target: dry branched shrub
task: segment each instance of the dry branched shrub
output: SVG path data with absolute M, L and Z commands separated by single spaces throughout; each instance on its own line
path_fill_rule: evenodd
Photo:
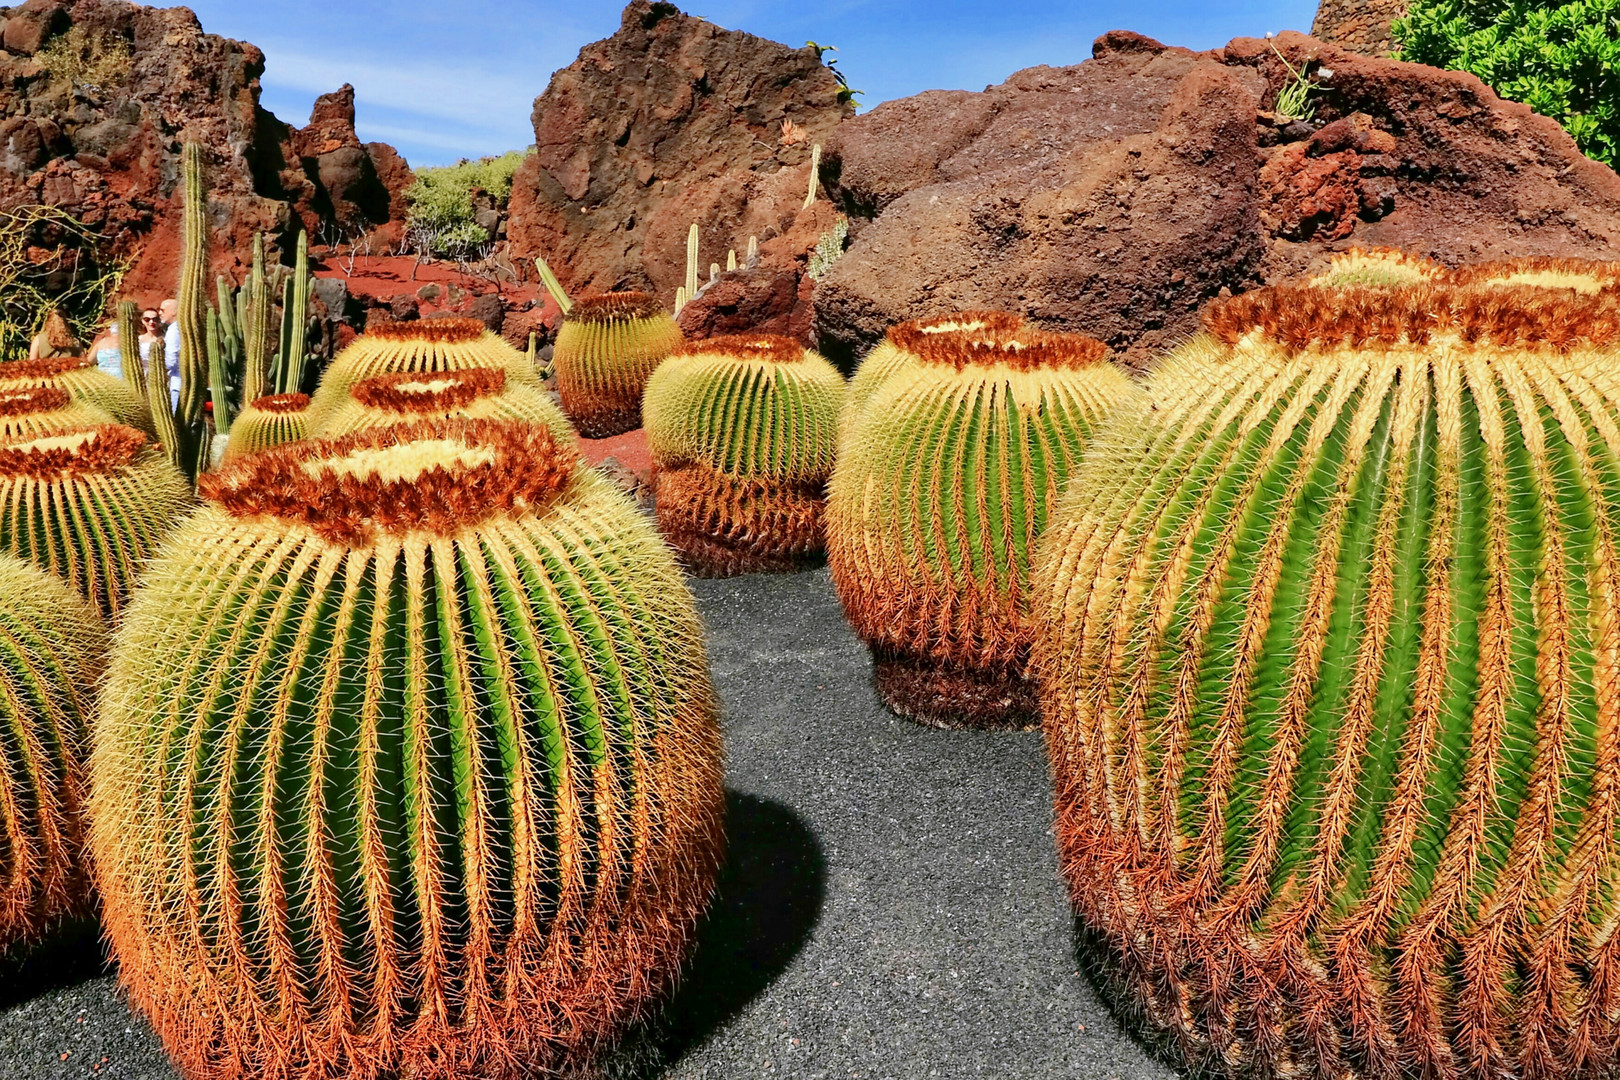
M 1537 1077 L 1611 1074 L 1620 1042 L 1620 859 L 1620 580 L 1615 574 L 1620 477 L 1620 300 L 1527 288 L 1457 289 L 1422 284 L 1391 289 L 1264 289 L 1212 306 L 1204 334 L 1172 354 L 1099 433 L 1042 543 L 1034 580 L 1041 702 L 1055 781 L 1060 860 L 1081 915 L 1109 946 L 1118 983 L 1150 1023 L 1171 1034 L 1192 1067 L 1240 1076 Z
M 647 382 L 660 363 L 684 342 L 679 326 L 654 298 L 641 292 L 619 292 L 587 297 L 576 302 L 559 329 L 552 359 L 563 410 L 586 438 L 604 438 L 631 430 L 642 424 L 642 396 Z
M 668 989 L 711 892 L 721 852 L 723 799 L 716 709 L 693 598 L 647 520 L 542 425 L 484 420 L 428 421 L 291 444 L 233 462 L 201 484 L 210 502 L 165 546 L 124 620 L 99 714 L 93 764 L 93 838 L 108 931 L 126 988 L 191 1080 L 450 1077 L 516 1080 L 579 1063 Z

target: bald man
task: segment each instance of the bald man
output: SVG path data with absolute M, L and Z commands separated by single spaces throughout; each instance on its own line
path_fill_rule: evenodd
M 171 298 L 163 300 L 159 308 L 159 316 L 165 327 L 164 334 L 165 364 L 169 379 L 172 404 L 177 405 L 181 385 L 180 372 L 180 358 L 181 344 L 180 329 L 178 325 L 178 301 Z

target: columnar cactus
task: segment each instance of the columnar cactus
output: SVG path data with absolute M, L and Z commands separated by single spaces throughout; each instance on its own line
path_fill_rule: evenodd
M 1613 933 L 1620 862 L 1620 587 L 1616 574 L 1620 498 L 1620 299 L 1519 288 L 1468 290 L 1421 284 L 1398 289 L 1265 288 L 1212 306 L 1204 334 L 1175 351 L 1096 439 L 1042 545 L 1034 584 L 1040 635 L 1035 664 L 1055 782 L 1061 862 L 1081 914 L 1112 949 L 1119 983 L 1197 1065 L 1231 1075 L 1548 1077 L 1610 1074 L 1620 1045 L 1620 937 Z
M 541 425 L 484 419 L 427 422 L 287 445 L 232 462 L 200 483 L 207 502 L 155 559 L 119 635 L 97 722 L 92 768 L 93 843 L 108 932 L 127 988 L 189 1080 L 452 1077 L 518 1080 L 585 1055 L 664 990 L 684 955 L 718 870 L 723 802 L 717 717 L 696 610 L 671 556 L 632 505 Z
M 934 726 L 1024 727 L 1034 723 L 1034 690 L 1023 672 L 1033 634 L 1026 616 L 1029 558 L 1049 511 L 1098 421 L 1134 390 L 1126 374 L 1107 360 L 1107 347 L 1088 337 L 996 328 L 993 319 L 963 316 L 954 331 L 938 320 L 900 324 L 888 333 L 896 364 L 849 425 L 829 491 L 826 540 L 833 581 L 849 620 L 873 651 L 878 693 L 895 712 Z
M 334 359 L 323 375 L 308 412 L 312 430 L 345 399 L 356 382 L 378 375 L 400 372 L 437 372 L 487 368 L 505 369 L 511 384 L 543 389 L 540 378 L 525 356 L 473 318 L 442 318 L 416 321 L 374 323 Z
M 407 372 L 375 376 L 353 384 L 349 398 L 335 406 L 313 433 L 319 437 L 332 437 L 357 431 L 429 419 L 511 419 L 546 425 L 563 444 L 570 444 L 576 435 L 568 420 L 549 396 L 526 385 L 512 384 L 503 369 L 475 368 L 461 371 L 426 374 Z
M 138 575 L 162 538 L 192 506 L 191 485 L 143 433 L 122 425 L 104 424 L 0 443 L 0 549 L 58 575 L 108 617 L 116 616 L 132 591 Z
M 259 397 L 242 409 L 233 422 L 231 436 L 224 453 L 225 460 L 263 451 L 286 443 L 298 441 L 310 434 L 307 413 L 311 398 L 303 394 L 279 394 Z
M 113 418 L 102 410 L 85 402 L 76 400 L 65 390 L 59 387 L 34 386 L 0 390 L 0 442 L 29 438 L 113 422 Z
M 648 381 L 644 409 L 648 442 L 654 461 L 659 528 L 694 573 L 710 576 L 793 568 L 823 549 L 825 489 L 836 455 L 838 417 L 845 391 L 844 379 L 828 361 L 786 337 L 759 334 L 714 338 L 692 343 L 666 360 Z
M 1332 255 L 1326 270 L 1309 280 L 1312 285 L 1337 288 L 1386 287 L 1417 284 L 1438 279 L 1448 272 L 1441 264 L 1422 256 L 1387 247 L 1377 247 L 1369 249 L 1355 248 Z
M 133 385 L 100 371 L 91 357 L 61 357 L 0 363 L 0 392 L 31 387 L 58 387 L 65 390 L 76 399 L 104 411 L 119 423 L 134 427 L 150 435 L 154 433 L 152 419 L 144 402 Z
M 106 625 L 86 603 L 55 578 L 16 559 L 0 555 L 0 716 L 0 747 L 9 766 L 0 772 L 0 825 L 6 838 L 5 857 L 0 862 L 0 951 L 13 950 L 41 939 L 56 925 L 92 915 L 84 815 L 88 723 L 107 650 Z
M 634 291 L 591 296 L 574 302 L 559 329 L 552 361 L 563 410 L 586 438 L 600 438 L 620 434 L 642 425 L 642 395 L 650 376 L 663 360 L 682 344 L 683 336 L 674 320 L 652 296 Z

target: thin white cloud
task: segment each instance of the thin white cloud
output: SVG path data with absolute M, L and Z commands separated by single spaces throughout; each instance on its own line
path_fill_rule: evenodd
M 487 153 L 498 153 L 532 143 L 532 131 L 526 130 L 513 134 L 492 130 L 470 131 L 464 128 L 454 132 L 398 125 L 370 123 L 361 118 L 356 124 L 361 140 L 389 142 L 397 147 L 420 146 L 453 151 L 456 157 L 477 156 Z

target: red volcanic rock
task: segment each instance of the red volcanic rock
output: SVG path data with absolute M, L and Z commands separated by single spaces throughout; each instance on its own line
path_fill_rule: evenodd
M 1370 56 L 1387 56 L 1393 48 L 1391 29 L 1393 21 L 1406 15 L 1410 0 L 1320 0 L 1311 33 L 1320 40 L 1336 44 L 1350 51 Z
M 794 49 L 682 14 L 671 4 L 637 0 L 624 9 L 619 32 L 582 49 L 576 62 L 556 73 L 533 109 L 536 149 L 514 178 L 507 231 L 515 262 L 526 268 L 534 255 L 545 255 L 572 293 L 634 289 L 652 292 L 667 304 L 684 276 L 687 230 L 694 221 L 701 230 L 701 275 L 706 281 L 709 263 L 725 264 L 727 249 L 743 252 L 750 233 L 765 241 L 787 228 L 807 192 L 812 144 L 825 143 L 848 111 L 838 100 L 838 83 L 811 48 Z M 783 121 L 790 121 L 799 134 L 784 139 Z
M 1097 39 L 1091 61 L 1067 68 L 1028 68 L 982 94 L 934 92 L 887 104 L 843 124 L 829 148 L 823 176 L 836 179 L 831 195 L 852 215 L 853 244 L 815 290 L 816 331 L 824 353 L 847 364 L 877 341 L 889 324 L 954 308 L 1003 308 L 1027 312 L 1039 325 L 1097 335 L 1138 365 L 1195 331 L 1200 307 L 1214 296 L 1292 277 L 1325 263 L 1329 252 L 1353 245 L 1402 247 L 1450 264 L 1481 258 L 1534 255 L 1620 259 L 1620 175 L 1583 156 L 1558 124 L 1498 97 L 1471 75 L 1358 55 L 1300 34 L 1285 33 L 1273 42 L 1293 65 L 1329 69 L 1314 97 L 1316 124 L 1280 124 L 1270 111 L 1289 74 L 1266 40 L 1238 38 L 1222 49 L 1197 54 L 1119 30 Z

